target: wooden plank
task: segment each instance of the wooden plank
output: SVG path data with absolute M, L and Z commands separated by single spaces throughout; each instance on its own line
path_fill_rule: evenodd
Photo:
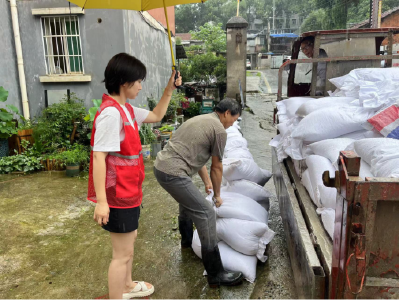
M 322 265 L 319 259 L 310 236 L 297 199 L 286 169 L 284 164 L 277 161 L 277 155 L 275 149 L 272 150 L 273 158 L 273 175 L 274 180 L 287 241 L 287 245 L 296 286 L 299 298 L 325 298 L 326 276 Z

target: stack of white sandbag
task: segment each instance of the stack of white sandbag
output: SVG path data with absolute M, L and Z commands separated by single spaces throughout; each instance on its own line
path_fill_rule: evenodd
M 258 259 L 264 263 L 267 259 L 265 252 L 266 246 L 271 241 L 275 234 L 268 226 L 268 212 L 270 193 L 263 187 L 272 175 L 269 171 L 261 169 L 254 160 L 248 148 L 248 143 L 241 133 L 237 122 L 227 130 L 227 141 L 224 153 L 223 166 L 223 182 L 221 190 L 221 197 L 224 203 L 219 207 L 214 207 L 217 217 L 216 226 L 220 252 L 223 264 L 226 270 L 242 272 L 248 281 L 253 282 L 256 278 L 256 265 Z M 196 230 L 192 246 L 195 253 L 201 258 L 201 244 Z M 207 200 L 213 204 L 212 195 L 207 196 Z
M 325 227 L 331 238 L 333 233 L 337 192 L 335 188 L 324 187 L 322 176 L 325 171 L 329 171 L 331 177 L 335 177 L 335 172 L 338 168 L 338 159 L 340 151 L 353 148 L 353 143 L 366 139 L 383 138 L 381 134 L 375 130 L 370 130 L 365 124 L 369 118 L 373 116 L 380 107 L 376 105 L 364 105 L 365 101 L 359 100 L 360 87 L 356 93 L 336 93 L 335 96 L 316 99 L 311 98 L 295 97 L 284 100 L 277 104 L 279 122 L 278 126 L 279 134 L 270 143 L 276 150 L 279 161 L 291 156 L 297 173 L 315 205 Z M 376 176 L 376 169 L 371 164 L 371 160 L 362 157 L 360 174 L 362 178 Z M 352 91 L 360 86 L 359 81 L 353 80 L 351 84 Z M 344 90 L 350 91 L 349 83 L 344 80 L 337 80 L 345 86 Z M 367 78 L 368 71 L 356 73 L 362 78 Z M 381 170 L 382 162 L 377 166 Z M 388 98 L 387 103 L 391 103 Z
M 337 78 L 329 79 L 337 88 L 337 90 L 329 94 L 336 96 L 351 96 L 357 98 L 362 106 L 370 108 L 377 108 L 382 106 L 394 104 L 399 98 L 399 68 L 393 68 L 379 69 L 375 68 L 365 68 L 361 69 L 357 69 L 353 70 L 348 74 Z
M 268 211 L 256 201 L 239 193 L 221 191 L 221 197 L 224 203 L 219 207 L 214 206 L 217 218 L 216 225 L 217 233 L 219 241 L 219 247 L 224 268 L 231 271 L 239 271 L 243 272 L 244 276 L 248 281 L 253 282 L 256 278 L 256 268 L 257 258 L 264 263 L 267 259 L 265 252 L 266 246 L 271 241 L 275 234 L 268 226 Z M 201 246 L 197 231 L 196 230 L 192 246 L 195 253 L 201 258 Z M 265 192 L 258 190 L 257 192 L 252 191 L 252 196 L 257 199 L 263 199 Z M 212 203 L 213 193 L 206 198 Z
M 248 148 L 248 144 L 245 138 L 242 135 L 237 121 L 234 125 L 227 129 L 227 140 L 224 152 L 223 167 L 223 177 L 229 182 L 240 180 L 247 180 L 258 184 L 264 186 L 271 177 L 273 175 L 268 171 L 260 168 L 254 160 L 253 157 Z

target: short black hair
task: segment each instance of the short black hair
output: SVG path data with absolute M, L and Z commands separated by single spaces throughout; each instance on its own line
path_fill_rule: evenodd
M 307 42 L 308 46 L 310 44 L 314 45 L 315 38 L 312 36 L 308 36 L 306 37 L 301 40 L 301 44 L 305 42 Z
M 133 83 L 138 80 L 144 80 L 146 76 L 146 68 L 144 64 L 139 60 L 133 56 L 126 53 L 119 53 L 110 59 L 104 73 L 104 80 L 105 86 L 109 94 L 120 94 L 120 86 L 126 83 Z
M 242 115 L 241 114 L 241 107 L 240 105 L 235 99 L 231 98 L 226 98 L 222 100 L 215 106 L 215 111 L 219 113 L 225 113 L 226 111 L 230 111 L 231 115 L 234 116 L 238 114 Z

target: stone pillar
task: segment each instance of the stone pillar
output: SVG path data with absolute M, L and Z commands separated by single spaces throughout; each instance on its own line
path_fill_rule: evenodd
M 246 69 L 247 47 L 247 32 L 248 22 L 241 17 L 233 17 L 226 23 L 227 37 L 227 88 L 226 97 L 237 99 L 240 99 L 239 79 L 240 80 L 244 99 L 244 103 L 246 103 Z

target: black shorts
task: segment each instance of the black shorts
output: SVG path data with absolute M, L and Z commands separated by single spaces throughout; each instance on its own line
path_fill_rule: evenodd
M 139 220 L 140 214 L 140 206 L 132 208 L 124 209 L 114 208 L 110 208 L 109 221 L 107 225 L 103 225 L 102 228 L 110 232 L 117 233 L 126 233 L 134 231 L 138 229 Z

